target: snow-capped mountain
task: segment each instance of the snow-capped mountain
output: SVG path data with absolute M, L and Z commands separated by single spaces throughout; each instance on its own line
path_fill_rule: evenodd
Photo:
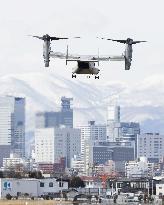
M 121 117 L 122 121 L 134 121 L 140 122 L 144 131 L 164 132 L 163 124 L 164 114 L 164 76 L 156 76 L 147 78 L 141 84 L 129 85 L 121 82 L 95 83 L 89 81 L 85 82 L 77 79 L 70 80 L 59 75 L 44 73 L 27 73 L 29 74 L 10 75 L 4 76 L 0 78 L 0 95 L 10 95 L 26 97 L 27 131 L 30 131 L 34 129 L 34 116 L 37 111 L 54 111 L 60 109 L 60 96 L 73 97 L 74 119 L 74 124 L 86 124 L 88 120 L 95 120 L 100 123 L 105 123 L 107 116 L 107 106 L 109 103 L 117 101 L 121 108 Z

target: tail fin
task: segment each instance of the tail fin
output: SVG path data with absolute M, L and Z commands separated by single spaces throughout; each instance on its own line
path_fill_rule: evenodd
M 98 49 L 98 67 L 99 65 L 99 47 Z
M 67 66 L 68 54 L 68 45 L 67 45 L 66 58 L 66 64 Z

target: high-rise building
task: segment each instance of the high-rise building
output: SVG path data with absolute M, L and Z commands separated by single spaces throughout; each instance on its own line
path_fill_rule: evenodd
M 35 134 L 35 158 L 36 162 L 41 163 L 58 163 L 62 157 L 66 158 L 66 166 L 70 168 L 71 163 L 71 159 L 75 156 L 73 155 L 79 155 L 81 152 L 81 146 L 80 131 L 79 129 L 69 128 L 39 128 L 41 129 L 36 129 Z
M 40 112 L 36 113 L 36 118 L 35 120 L 36 128 L 44 128 L 59 127 L 60 125 L 64 125 L 64 126 L 72 128 L 73 126 L 73 111 L 72 107 L 71 102 L 73 99 L 74 98 L 70 98 L 62 97 L 61 100 L 61 110 L 58 112 Z
M 108 105 L 107 112 L 107 139 L 110 141 L 115 141 L 115 138 L 118 138 L 119 136 L 120 119 L 120 106 L 110 105 L 109 107 Z
M 110 105 L 109 105 L 107 109 L 107 121 L 114 122 L 120 122 L 120 106 Z
M 24 157 L 25 155 L 25 100 L 24 98 L 9 96 L 4 96 L 0 97 L 0 152 L 4 154 L 1 154 L 0 165 L 2 165 L 2 158 L 5 157 L 9 157 L 10 153 L 17 154 L 18 157 Z
M 138 134 L 140 134 L 140 124 L 135 122 L 121 122 L 120 119 L 120 106 L 109 106 L 108 109 L 107 127 L 107 140 L 112 142 L 119 141 L 135 141 L 136 143 L 137 135 Z
M 145 157 L 147 158 L 149 162 L 158 162 L 163 159 L 164 155 L 164 135 L 162 135 L 158 133 L 144 133 L 146 134 L 141 134 L 137 136 L 137 157 Z
M 95 124 L 95 121 L 90 121 L 89 120 L 88 125 L 80 126 L 77 127 L 81 129 L 81 153 L 82 157 L 84 156 L 84 152 L 86 148 L 86 145 L 91 142 L 100 141 L 106 141 L 106 125 L 99 125 Z

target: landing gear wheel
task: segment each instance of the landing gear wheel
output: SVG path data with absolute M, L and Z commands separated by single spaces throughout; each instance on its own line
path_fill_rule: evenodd
M 99 76 L 95 76 L 95 79 L 99 79 Z
M 76 78 L 76 75 L 72 74 L 72 78 Z

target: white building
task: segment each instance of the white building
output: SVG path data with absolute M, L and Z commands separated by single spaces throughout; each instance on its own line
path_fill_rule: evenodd
M 71 157 L 72 159 L 74 155 L 79 155 L 81 152 L 81 148 L 80 131 L 79 129 L 69 128 L 44 128 L 40 129 L 36 129 L 35 134 L 35 160 L 36 162 L 57 163 L 59 162 L 61 157 L 65 157 L 66 159 L 66 166 L 70 168 L 71 161 Z
M 20 196 L 26 194 L 27 194 L 31 197 L 36 197 L 50 193 L 58 193 L 62 190 L 64 189 L 68 189 L 68 182 L 57 180 L 55 178 L 39 179 L 24 179 L 6 178 L 0 178 L 0 199 L 1 199 L 5 198 L 7 194 L 10 194 L 12 196 Z
M 154 163 L 149 163 L 145 157 L 140 157 L 139 160 L 126 162 L 125 165 L 125 175 L 127 178 L 131 178 L 135 177 L 133 178 L 148 177 L 153 177 L 154 173 Z
M 107 111 L 107 139 L 110 141 L 114 141 L 116 140 L 114 139 L 119 137 L 119 130 L 120 114 L 120 106 L 116 106 L 112 104 L 108 106 Z
M 138 158 L 144 156 L 149 160 L 147 161 L 153 162 L 157 162 L 163 158 L 164 156 L 164 135 L 160 135 L 159 133 L 144 133 L 146 134 L 141 134 L 137 136 L 137 156 Z
M 108 160 L 106 164 L 104 166 L 104 172 L 105 174 L 109 174 L 110 175 L 115 174 L 115 162 L 112 160 Z
M 1 96 L 0 99 L 0 150 L 1 154 L 0 161 L 0 166 L 2 166 L 2 163 L 3 157 L 9 157 L 10 152 L 17 154 L 21 157 L 25 157 L 25 100 L 24 98 L 9 96 Z
M 84 173 L 84 162 L 81 157 L 82 156 L 79 156 L 75 155 L 71 160 L 71 168 L 72 168 L 77 171 L 79 175 Z
M 15 168 L 17 164 L 18 165 L 20 165 L 23 164 L 21 165 L 25 164 L 25 160 L 21 158 L 14 156 L 14 154 L 10 154 L 10 158 L 3 158 L 3 168 L 6 169 Z
M 140 127 L 139 123 L 133 122 L 120 122 L 120 106 L 116 106 L 112 105 L 110 106 L 108 106 L 107 126 L 107 140 L 112 141 L 136 141 L 137 135 L 138 134 L 140 134 Z
M 106 141 L 106 125 L 97 125 L 96 126 L 95 121 L 90 121 L 89 120 L 88 125 L 80 126 L 77 127 L 81 129 L 81 153 L 82 157 L 84 157 L 84 153 L 86 148 L 86 146 L 89 142 L 100 141 Z
M 156 194 L 157 196 L 162 195 L 163 197 L 164 193 L 164 182 L 159 183 L 161 184 L 156 184 Z

